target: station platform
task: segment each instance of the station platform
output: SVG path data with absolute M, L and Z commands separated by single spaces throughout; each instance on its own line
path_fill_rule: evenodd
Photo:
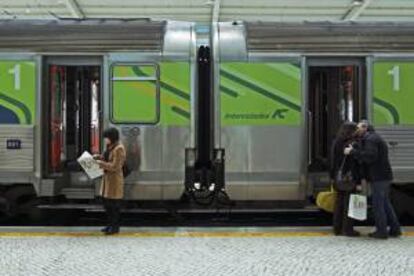
M 88 276 L 97 275 L 101 276 L 154 275 L 249 275 L 353 275 L 389 275 L 410 276 L 414 275 L 414 227 L 405 227 L 403 237 L 384 240 L 374 240 L 366 236 L 372 227 L 356 227 L 364 236 L 357 238 L 337 237 L 332 235 L 329 227 L 311 227 L 299 228 L 271 227 L 257 228 L 253 227 L 233 228 L 228 227 L 218 228 L 122 228 L 120 234 L 113 236 L 104 236 L 97 227 L 0 227 L 0 275 L 7 276 L 67 275 Z

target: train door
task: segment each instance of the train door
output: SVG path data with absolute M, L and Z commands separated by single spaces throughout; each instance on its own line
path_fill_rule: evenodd
M 101 74 L 99 63 L 95 62 L 91 64 L 81 60 L 77 61 L 55 58 L 50 58 L 46 64 L 47 83 L 46 88 L 47 108 L 45 118 L 47 123 L 44 127 L 49 130 L 44 137 L 47 142 L 45 152 L 47 153 L 45 160 L 46 175 L 64 182 L 65 186 L 72 186 L 78 184 L 83 184 L 89 181 L 82 176 L 81 169 L 76 160 L 85 150 L 92 153 L 98 153 L 100 149 L 100 123 L 99 112 L 100 108 Z
M 331 145 L 341 124 L 347 121 L 356 121 L 365 116 L 365 105 L 363 89 L 363 77 L 364 67 L 362 61 L 357 60 L 353 61 L 332 60 L 310 60 L 307 67 L 308 77 L 308 165 L 308 172 L 326 176 L 329 169 L 329 154 Z

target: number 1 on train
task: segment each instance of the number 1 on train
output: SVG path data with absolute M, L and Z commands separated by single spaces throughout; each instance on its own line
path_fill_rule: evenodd
M 13 67 L 14 68 L 9 70 L 9 74 L 14 74 L 14 89 L 16 90 L 20 90 L 21 85 L 20 84 L 20 64 L 17 64 Z
M 393 90 L 395 91 L 399 91 L 400 89 L 400 69 L 398 65 L 394 65 L 391 70 L 388 71 L 388 74 L 391 75 L 392 75 L 393 81 Z

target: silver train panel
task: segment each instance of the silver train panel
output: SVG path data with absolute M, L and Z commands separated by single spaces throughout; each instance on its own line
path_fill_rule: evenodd
M 149 126 L 132 126 L 120 126 L 121 138 L 126 147 L 128 166 L 134 171 L 126 178 L 125 199 L 178 199 L 183 191 L 184 175 L 184 168 L 185 148 L 190 144 L 190 131 L 189 127 L 171 127 Z
M 168 58 L 170 60 L 189 60 L 192 52 L 193 40 L 194 32 L 193 34 L 194 23 L 186 22 L 180 22 L 170 21 L 166 24 L 162 50 L 164 58 Z
M 149 126 L 121 126 L 122 137 L 121 138 L 126 147 L 128 158 L 128 163 L 132 169 L 134 169 L 140 177 L 137 177 L 136 181 L 144 180 L 164 182 L 173 181 L 183 181 L 184 163 L 184 149 L 188 146 L 190 139 L 190 134 L 189 127 L 171 127 Z M 139 128 L 139 135 L 130 134 Z M 131 175 L 127 180 L 135 180 Z
M 414 127 L 404 126 L 392 126 L 390 127 L 378 127 L 377 130 L 379 134 L 383 137 L 388 144 L 389 150 L 389 155 L 394 174 L 394 182 L 399 183 L 405 183 L 414 181 Z
M 223 145 L 226 149 L 226 171 L 231 172 L 283 172 L 295 175 L 299 175 L 298 167 L 300 166 L 300 154 L 301 150 L 300 143 L 300 127 L 280 126 L 232 126 L 232 127 L 222 127 L 222 137 Z
M 219 25 L 219 55 L 220 61 L 246 61 L 248 56 L 247 51 L 246 38 L 246 34 L 245 25 L 240 23 L 226 22 L 220 22 Z
M 137 138 L 139 147 L 140 156 L 133 156 L 140 159 L 140 171 L 162 171 L 162 153 L 163 149 L 162 138 L 162 132 L 160 127 L 156 126 L 140 126 L 140 134 Z M 132 153 L 128 152 L 126 153 L 132 158 Z M 129 146 L 127 143 L 127 147 Z
M 227 188 L 230 194 L 237 198 L 249 200 L 262 199 L 298 199 L 300 193 L 299 184 L 301 161 L 301 128 L 289 126 L 233 126 L 222 128 L 222 140 L 223 146 L 226 150 L 226 178 Z
M 0 125 L 0 173 L 7 172 L 33 172 L 34 168 L 34 126 L 14 125 Z M 18 143 L 20 144 L 20 148 L 12 149 Z
M 163 134 L 162 141 L 163 148 L 162 159 L 162 166 L 163 170 L 170 172 L 178 172 L 181 174 L 180 181 L 183 180 L 184 175 L 185 153 L 185 148 L 189 146 L 190 140 L 190 134 L 189 127 L 165 127 L 161 129 Z M 164 181 L 170 181 L 168 178 Z M 174 181 L 177 179 L 172 179 L 170 180 Z

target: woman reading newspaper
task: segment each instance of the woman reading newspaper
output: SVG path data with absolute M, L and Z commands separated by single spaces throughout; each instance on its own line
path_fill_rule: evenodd
M 104 228 L 102 230 L 105 234 L 110 235 L 118 233 L 120 226 L 120 207 L 124 192 L 124 182 L 123 167 L 126 157 L 126 152 L 124 147 L 119 140 L 119 131 L 115 128 L 109 128 L 104 131 L 103 136 L 106 149 L 102 155 L 95 155 L 94 157 L 97 161 L 99 165 L 104 171 L 104 175 L 102 179 L 101 192 L 104 202 L 104 207 L 108 217 L 108 225 Z

